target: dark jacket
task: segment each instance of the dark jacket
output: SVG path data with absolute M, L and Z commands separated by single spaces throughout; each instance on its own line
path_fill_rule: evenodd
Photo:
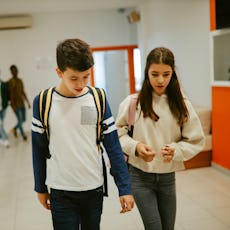
M 3 111 L 8 105 L 10 99 L 9 94 L 8 82 L 6 82 L 0 81 L 1 89 L 2 106 Z

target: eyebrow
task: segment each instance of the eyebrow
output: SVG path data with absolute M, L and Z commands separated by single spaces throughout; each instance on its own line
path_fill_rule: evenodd
M 155 73 L 159 73 L 159 71 L 152 70 L 154 71 L 151 72 Z M 165 73 L 170 73 L 172 71 L 164 71 L 166 72 L 162 72 Z
M 82 76 L 73 75 L 69 77 L 73 78 L 86 77 L 90 76 L 90 73 Z

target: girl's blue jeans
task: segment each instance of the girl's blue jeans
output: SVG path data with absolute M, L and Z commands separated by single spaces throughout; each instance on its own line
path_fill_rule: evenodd
M 50 199 L 51 205 L 51 210 L 54 230 L 100 230 L 100 224 L 103 205 L 103 186 L 93 190 L 79 192 L 71 191 L 65 191 L 61 190 L 51 189 Z
M 147 173 L 140 170 L 130 165 L 129 169 L 130 173 L 132 190 L 135 200 L 137 206 L 141 216 L 145 229 L 146 230 L 172 230 L 174 229 L 176 213 L 176 195 L 175 176 L 175 172 L 169 173 L 161 173 L 163 174 L 155 173 Z

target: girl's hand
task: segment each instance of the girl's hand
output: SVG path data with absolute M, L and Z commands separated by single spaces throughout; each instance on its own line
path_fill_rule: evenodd
M 148 162 L 152 161 L 156 154 L 154 150 L 150 147 L 147 145 L 142 143 L 138 143 L 136 147 L 136 156 L 141 158 L 142 159 L 146 162 Z
M 174 153 L 175 149 L 166 145 L 167 146 L 162 147 L 161 152 L 162 155 L 164 159 L 164 162 L 171 162 L 174 156 Z

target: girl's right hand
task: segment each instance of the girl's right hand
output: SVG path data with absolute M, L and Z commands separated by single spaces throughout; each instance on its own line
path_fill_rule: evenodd
M 142 159 L 146 162 L 151 162 L 154 158 L 156 154 L 156 153 L 152 148 L 147 145 L 142 143 L 138 143 L 136 147 L 136 156 L 141 158 Z

